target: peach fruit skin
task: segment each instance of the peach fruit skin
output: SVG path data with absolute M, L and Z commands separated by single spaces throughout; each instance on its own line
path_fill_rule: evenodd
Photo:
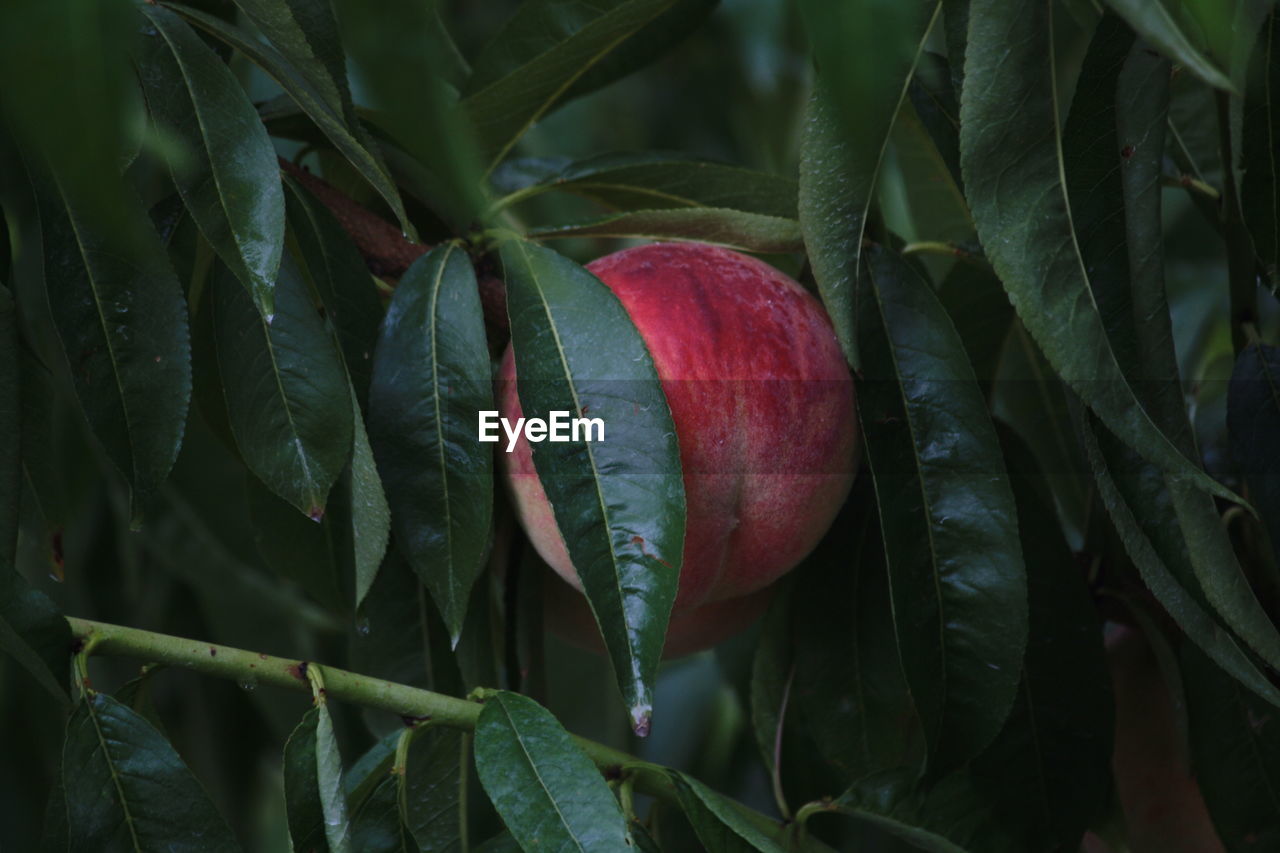
M 817 544 L 848 494 L 856 468 L 857 434 L 853 383 L 830 323 L 818 301 L 793 280 L 761 261 L 707 244 L 658 244 L 623 250 L 592 262 L 587 267 L 611 289 L 631 318 L 651 353 L 672 413 L 684 475 L 687 509 L 683 565 L 672 619 L 691 609 L 757 592 L 795 566 Z M 559 575 L 581 589 L 534 466 L 529 445 L 522 435 L 512 453 L 500 453 L 521 522 L 540 555 Z M 499 404 L 504 418 L 520 418 L 513 352 L 508 346 L 499 373 Z

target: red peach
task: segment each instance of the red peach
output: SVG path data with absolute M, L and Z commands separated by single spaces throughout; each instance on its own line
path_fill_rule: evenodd
M 649 349 L 670 408 L 680 448 L 687 507 L 685 547 L 674 614 L 751 594 L 766 587 L 807 555 L 830 525 L 851 486 L 856 466 L 857 432 L 852 379 L 828 319 L 818 301 L 793 280 L 763 262 L 725 249 L 699 244 L 655 244 L 619 251 L 587 266 L 618 297 Z M 501 454 L 520 519 L 538 552 L 562 577 L 581 588 L 532 462 L 531 449 L 522 434 L 512 453 Z M 513 352 L 509 345 L 501 367 L 499 397 L 502 416 L 513 422 L 520 417 Z

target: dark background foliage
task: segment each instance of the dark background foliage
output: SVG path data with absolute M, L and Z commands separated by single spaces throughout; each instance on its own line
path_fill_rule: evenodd
M 397 850 L 528 849 L 554 800 L 568 836 L 607 849 L 1077 850 L 1086 828 L 1120 846 L 1126 834 L 1111 764 L 1115 706 L 1103 639 L 1141 628 L 1173 694 L 1178 734 L 1226 850 L 1265 850 L 1280 842 L 1280 632 L 1280 313 L 1276 304 L 1280 20 L 1267 0 L 846 2 L 655 0 L 456 3 L 265 0 L 152 3 L 14 0 L 0 12 L 0 426 L 0 803 L 0 850 L 93 849 L 340 849 Z M 626 680 L 618 625 L 604 632 L 614 660 L 569 646 L 542 628 L 542 564 L 519 530 L 487 458 L 464 452 L 434 470 L 417 462 L 440 443 L 469 441 L 414 407 L 447 383 L 462 414 L 491 400 L 488 375 L 508 322 L 493 300 L 503 278 L 510 303 L 586 306 L 622 351 L 637 341 L 577 265 L 639 240 L 686 238 L 718 243 L 762 256 L 823 297 L 858 382 L 864 466 L 847 506 L 816 552 L 783 581 L 762 623 L 713 650 L 657 666 L 663 618 L 636 618 L 640 678 Z M 351 670 L 454 696 L 500 687 L 463 729 L 407 727 L 398 715 L 279 689 L 243 668 L 231 679 L 111 653 L 73 659 L 63 614 Z M 565 730 L 661 766 L 606 786 Z M 683 495 L 629 505 L 679 542 Z M 510 333 L 536 353 L 546 330 L 512 312 Z M 445 512 L 463 520 L 447 547 L 434 535 Z M 653 732 L 636 737 L 633 714 L 652 704 Z M 600 578 L 628 571 L 627 555 L 599 561 Z M 122 801 L 140 813 L 133 832 L 118 820 Z M 636 440 L 664 433 L 659 417 Z

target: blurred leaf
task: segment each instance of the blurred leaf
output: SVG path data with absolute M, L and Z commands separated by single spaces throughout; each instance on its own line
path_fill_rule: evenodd
M 755 850 L 764 853 L 782 853 L 783 848 L 752 822 L 747 819 L 737 805 L 690 776 L 675 770 L 668 770 L 668 776 L 676 790 L 682 810 L 693 827 L 698 839 L 709 853 L 736 853 Z
M 1235 638 L 1214 619 L 1196 593 L 1195 580 L 1184 532 L 1178 527 L 1175 514 L 1165 511 L 1170 503 L 1165 481 L 1159 472 L 1139 459 L 1134 452 L 1100 427 L 1095 418 L 1076 406 L 1073 415 L 1098 487 L 1098 493 L 1127 552 L 1138 569 L 1145 585 L 1188 637 L 1218 665 L 1263 698 L 1280 708 L 1280 693 L 1240 647 Z
M 1029 634 L 1019 693 L 1007 722 L 991 746 L 971 763 L 975 787 L 997 804 L 1005 828 L 1020 835 L 1025 851 L 1075 850 L 1085 830 L 1106 806 L 1111 774 L 1113 711 L 1103 643 L 1102 624 L 1080 566 L 1067 546 L 1045 489 L 1046 483 L 1027 445 L 1008 432 L 1001 437 L 1016 501 L 1023 552 L 1036 555 L 1036 570 L 1028 572 Z
M 1054 78 L 1055 62 L 1050 5 L 1038 3 L 1028 7 L 1014 0 L 974 0 L 970 8 L 965 80 L 970 94 L 962 99 L 961 155 L 967 195 L 984 249 L 1028 330 L 1056 371 L 1119 437 L 1161 468 L 1209 492 L 1236 502 L 1240 499 L 1211 478 L 1174 445 L 1141 406 L 1122 369 L 1090 289 L 1090 273 L 1081 252 L 1063 177 L 1063 151 L 1059 136 L 1059 102 Z M 1011 146 L 1018 149 L 1018 157 L 1010 157 Z
M 276 49 L 249 33 L 205 12 L 176 3 L 164 2 L 164 6 L 177 12 L 190 22 L 241 53 L 273 79 L 310 117 L 336 147 L 387 203 L 409 236 L 414 234 L 396 187 L 379 155 L 371 137 L 357 121 L 353 123 L 341 103 L 335 106 L 334 97 L 341 99 L 337 81 L 327 77 L 325 66 L 314 56 L 304 62 L 306 70 L 293 66 L 297 55 L 284 56 Z M 301 5 L 314 6 L 317 19 L 330 15 L 319 0 L 296 0 Z M 300 52 L 307 51 L 301 32 L 295 32 L 292 37 L 286 34 L 286 40 L 292 40 L 294 49 Z M 297 21 L 290 23 L 291 15 L 282 15 L 278 26 L 286 31 L 297 26 Z M 288 9 L 284 3 L 279 3 L 280 9 Z
M 352 665 L 356 670 L 369 675 L 415 686 L 441 690 L 445 689 L 430 682 L 432 663 L 426 643 L 427 620 L 421 587 L 412 571 L 396 548 L 388 550 L 373 582 L 357 610 L 356 631 L 350 645 Z
M 1000 729 L 1015 697 L 1027 628 L 1025 572 L 1016 525 L 1016 513 L 996 435 L 959 338 L 928 284 L 893 252 L 877 245 L 871 249 L 859 307 L 859 334 L 864 374 L 859 389 L 859 415 L 879 503 L 898 649 L 929 749 L 928 768 L 934 776 L 965 763 L 985 747 Z
M 1191 755 L 1197 782 L 1226 851 L 1258 851 L 1280 846 L 1280 713 L 1247 691 L 1194 646 L 1184 643 L 1181 649 L 1181 669 L 1188 708 Z
M 288 814 L 289 832 L 295 850 L 314 851 L 318 853 L 347 853 L 353 851 L 350 822 L 346 811 L 341 760 L 331 718 L 325 701 L 321 698 L 305 715 L 286 743 L 284 753 L 284 783 Z
M 631 845 L 622 811 L 598 770 L 551 714 L 527 697 L 498 691 L 486 699 L 475 729 L 475 760 L 478 777 L 504 823 L 525 851 L 571 849 L 614 853 Z
M 43 236 L 44 274 L 50 308 L 85 416 L 110 459 L 125 475 L 133 491 L 134 516 L 168 476 L 182 442 L 191 392 L 190 345 L 187 312 L 180 288 L 159 241 L 136 197 L 126 193 L 116 200 L 114 214 L 133 239 L 106 241 L 102 233 L 92 228 L 74 201 L 63 193 L 56 181 L 39 179 L 37 195 Z
M 475 423 L 480 410 L 493 410 L 491 375 L 483 318 L 475 275 L 465 250 L 451 242 L 434 249 L 412 265 L 399 282 L 381 331 L 375 353 L 370 399 L 370 436 L 392 509 L 392 520 L 399 548 L 431 592 L 456 645 L 466 614 L 468 595 L 481 570 L 488 549 L 493 505 L 493 449 L 476 440 Z
M 524 5 L 500 36 L 478 58 L 461 105 L 473 120 L 487 165 L 486 174 L 504 158 L 524 132 L 550 110 L 573 85 L 614 50 L 675 5 L 678 0 L 606 0 L 601 4 L 578 0 L 537 0 Z
M 803 725 L 826 760 L 839 769 L 841 783 L 912 762 L 912 745 L 919 749 L 919 729 L 896 645 L 888 574 L 878 529 L 879 520 L 870 482 L 864 479 L 855 484 L 853 495 L 827 535 L 801 567 L 794 594 L 792 631 L 795 641 L 795 674 L 792 691 L 796 725 Z
M 797 218 L 797 184 L 789 178 L 720 163 L 691 159 L 687 155 L 659 153 L 602 155 L 555 168 L 532 185 L 517 193 L 520 200 L 546 191 L 564 191 L 587 198 L 617 210 L 699 207 L 721 208 L 789 219 Z
M 818 72 L 803 129 L 800 174 L 800 220 L 814 277 L 848 361 L 857 368 L 861 360 L 856 341 L 855 292 L 863 265 L 862 243 L 890 135 L 927 35 L 941 5 L 927 0 L 887 0 L 850 4 L 827 4 L 806 0 L 801 5 Z
M 108 695 L 94 692 L 83 697 L 68 722 L 62 758 L 62 777 L 65 788 L 70 850 L 119 850 L 205 853 L 240 850 L 234 836 L 209 800 L 202 787 L 164 737 L 143 718 Z
M 15 553 L 17 542 L 22 480 L 21 444 L 20 440 L 21 412 L 18 329 L 14 303 L 8 289 L 0 285 L 0 648 L 13 656 L 56 697 L 64 701 L 68 697 L 65 686 L 70 646 L 70 633 L 60 616 L 42 594 L 32 589 L 16 574 Z M 34 646 L 29 638 L 36 633 L 43 635 Z
M 573 35 L 576 30 L 589 24 L 601 11 L 592 4 L 575 0 L 538 0 L 520 5 L 498 34 L 485 46 L 475 61 L 476 71 L 467 82 L 466 93 L 470 94 L 517 70 L 546 50 L 548 42 L 553 36 L 563 40 Z M 669 51 L 702 23 L 717 5 L 718 0 L 677 0 L 653 20 L 628 37 L 573 82 L 548 109 L 553 109 L 565 101 L 590 92 L 644 67 Z
M 69 850 L 69 836 L 70 828 L 67 821 L 67 808 L 65 792 L 60 764 L 46 804 L 41 837 L 41 853 L 64 853 Z
M 651 355 L 617 298 L 592 274 L 555 252 L 523 241 L 509 241 L 501 249 L 516 365 L 518 394 L 525 418 L 546 418 L 551 410 L 564 410 L 579 418 L 588 410 L 610 427 L 608 441 L 580 444 L 532 443 L 533 462 L 599 626 L 635 730 L 643 735 L 649 729 L 653 685 L 680 573 L 685 533 L 685 498 L 673 422 Z M 608 347 L 608 361 L 600 359 L 601 348 Z
M 774 597 L 764 619 L 759 641 L 752 663 L 750 688 L 751 720 L 757 747 L 765 767 L 772 776 L 778 773 L 775 757 L 790 706 L 790 692 L 793 669 L 790 614 L 792 598 L 789 590 Z
M 343 603 L 340 582 L 342 567 L 340 535 L 336 528 L 343 524 L 345 513 L 330 503 L 329 509 L 317 523 L 299 514 L 289 502 L 279 497 L 254 476 L 247 477 L 248 512 L 254 528 L 254 541 L 267 566 L 281 577 L 293 582 L 329 610 L 340 611 Z
M 584 223 L 531 229 L 529 237 L 542 240 L 572 237 L 630 237 L 647 239 L 692 241 L 717 245 L 749 252 L 780 253 L 803 251 L 804 246 L 799 224 L 794 220 L 730 209 L 707 207 L 694 207 L 654 210 L 639 210 L 611 215 Z
M 206 43 L 173 11 L 144 3 L 138 7 L 152 25 L 137 54 L 138 70 L 153 120 L 182 148 L 166 158 L 176 188 L 210 245 L 247 288 L 264 317 L 273 313 L 273 291 L 283 249 L 285 218 L 284 201 L 274 149 L 251 102 L 228 67 Z
M 399 799 L 401 817 L 422 853 L 448 853 L 462 849 L 463 823 L 466 819 L 465 802 L 461 797 L 461 791 L 467 780 L 461 768 L 463 735 L 460 731 L 428 725 L 413 732 L 407 751 L 401 777 L 402 786 Z
M 373 348 L 384 312 L 376 285 L 360 254 L 343 228 L 326 207 L 296 181 L 286 178 L 288 218 L 292 234 L 298 242 L 300 268 L 313 285 L 325 308 L 325 316 L 337 336 L 352 385 L 361 407 L 366 406 L 372 366 Z
M 424 197 L 431 207 L 458 234 L 465 233 L 477 222 L 485 205 L 481 153 L 465 113 L 457 108 L 457 94 L 446 80 L 458 77 L 458 53 L 441 22 L 435 0 L 395 0 L 374 5 L 356 0 L 343 0 L 338 5 L 342 23 L 343 36 L 370 102 L 377 110 L 374 120 L 412 157 L 425 187 Z
M 921 241 L 939 242 L 963 248 L 953 253 L 956 258 L 975 244 L 974 226 L 959 186 L 953 177 L 951 166 L 945 159 L 911 104 L 904 104 L 891 133 L 891 144 L 903 185 L 903 194 L 914 231 L 908 231 Z M 926 266 L 943 264 L 954 265 L 958 260 L 931 253 L 920 256 Z
M 1277 170 L 1275 151 L 1280 144 L 1280 59 L 1275 53 L 1280 36 L 1280 14 L 1272 13 L 1262 29 L 1261 42 L 1256 49 L 1244 106 L 1241 146 L 1243 177 L 1241 184 L 1241 202 L 1244 216 L 1273 294 L 1280 295 L 1280 175 Z
M 1277 460 L 1277 438 L 1280 434 L 1280 348 L 1257 343 L 1246 348 L 1240 355 L 1233 370 L 1229 387 L 1227 419 L 1232 454 L 1250 487 L 1250 495 L 1267 527 L 1273 548 L 1280 558 L 1280 464 Z
M 959 98 L 953 88 L 951 63 L 944 57 L 929 51 L 923 51 L 920 55 L 908 91 L 909 96 L 916 113 L 932 140 L 956 187 L 963 187 L 959 149 Z M 948 7 L 944 3 L 944 15 Z
M 948 313 L 960 337 L 984 396 L 990 397 L 998 372 L 999 360 L 1015 318 L 1014 311 L 999 280 L 985 263 L 962 263 L 955 264 L 939 285 L 938 296 Z
M 1209 84 L 1219 89 L 1233 90 L 1233 84 L 1225 72 L 1230 69 L 1220 69 L 1204 51 L 1204 45 L 1198 44 L 1186 32 L 1188 25 L 1195 25 L 1185 10 L 1190 4 L 1179 0 L 1107 0 L 1108 4 L 1139 33 L 1167 56 L 1186 67 Z
M 225 267 L 219 265 L 210 279 L 212 317 L 218 366 L 222 379 L 230 424 L 239 449 L 248 467 L 268 488 L 314 520 L 322 519 L 330 490 L 352 455 L 352 428 L 350 393 L 340 356 L 317 311 L 295 261 L 286 254 L 275 292 L 276 313 L 269 322 L 260 316 L 242 288 L 238 289 Z
M 152 700 L 152 684 L 155 672 L 163 670 L 163 665 L 143 665 L 140 674 L 125 683 L 113 694 L 116 700 L 139 715 L 149 723 L 162 735 L 166 736 L 165 729 Z

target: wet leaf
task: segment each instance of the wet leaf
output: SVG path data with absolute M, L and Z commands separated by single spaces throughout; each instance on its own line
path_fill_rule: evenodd
M 676 789 L 681 808 L 693 827 L 698 839 L 709 853 L 746 853 L 753 850 L 762 853 L 782 853 L 783 848 L 757 825 L 746 817 L 737 805 L 690 776 L 670 769 L 668 775 Z
M 284 244 L 284 203 L 275 151 L 252 103 L 226 64 L 176 13 L 155 5 L 144 4 L 138 7 L 152 25 L 152 33 L 144 37 L 137 55 L 138 70 L 153 120 L 181 147 L 168 158 L 168 166 L 180 196 L 208 242 L 249 291 L 263 316 L 273 314 L 273 291 Z
M 376 348 L 370 396 L 369 436 L 392 510 L 392 523 L 400 549 L 431 593 L 455 643 L 462 632 L 470 591 L 481 570 L 488 550 L 492 515 L 493 448 L 477 441 L 476 424 L 481 410 L 494 410 L 490 367 L 483 318 L 475 275 L 465 251 L 452 242 L 436 248 L 415 262 L 400 280 L 383 325 Z
M 511 241 L 501 247 L 520 401 L 524 416 L 546 418 L 551 410 L 563 410 L 578 418 L 587 410 L 605 422 L 608 440 L 591 443 L 533 443 L 533 462 L 555 513 L 556 521 L 597 620 L 635 730 L 648 732 L 653 685 L 680 573 L 685 531 L 685 497 L 673 422 L 652 358 L 622 305 L 601 281 L 563 256 L 530 243 Z M 607 349 L 607 362 L 598 356 Z

